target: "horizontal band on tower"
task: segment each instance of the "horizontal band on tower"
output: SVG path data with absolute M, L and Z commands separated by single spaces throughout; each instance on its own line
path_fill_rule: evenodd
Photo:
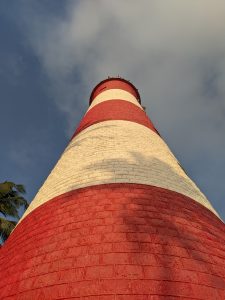
M 120 89 L 128 92 L 134 96 L 136 97 L 137 101 L 141 103 L 140 96 L 140 95 L 136 87 L 130 82 L 122 78 L 108 78 L 108 79 L 101 81 L 93 90 L 90 97 L 90 104 L 92 103 L 93 99 L 101 93 L 107 90 L 112 89 Z
M 156 133 L 159 134 L 150 120 L 144 111 L 135 105 L 129 102 L 122 100 L 109 100 L 111 101 L 106 101 L 96 105 L 90 110 L 86 114 L 83 118 L 76 131 L 72 138 L 86 128 L 94 124 L 106 121 L 113 120 L 122 120 L 134 122 L 142 125 L 147 127 L 152 130 Z
M 118 99 L 127 101 L 139 107 L 143 110 L 143 108 L 139 102 L 138 102 L 137 98 L 130 93 L 126 91 L 119 89 L 110 89 L 105 91 L 104 91 L 97 95 L 93 100 L 91 104 L 88 109 L 88 111 L 96 105 L 105 101 L 108 101 Z
M 224 224 L 212 213 L 201 205 L 183 195 L 164 189 L 150 186 L 131 184 L 108 184 L 80 189 L 55 198 L 36 209 L 19 224 L 0 251 L 1 299 L 72 299 L 79 297 L 83 299 L 115 299 L 106 295 L 120 294 L 119 299 L 129 300 L 146 299 L 146 294 L 165 298 L 171 299 L 171 295 L 180 299 L 225 299 L 224 281 L 225 275 L 225 257 Z M 107 297 L 101 298 L 102 293 Z M 127 299 L 127 290 L 130 294 Z
M 161 137 L 147 127 L 134 122 L 117 120 L 105 121 L 91 126 L 85 129 L 72 139 L 54 168 L 28 208 L 23 217 L 42 204 L 55 197 L 70 191 L 84 187 L 102 184 L 119 183 L 132 183 L 156 186 L 166 189 L 174 191 L 187 196 L 206 207 L 217 215 L 211 204 L 190 178 L 186 174 Z

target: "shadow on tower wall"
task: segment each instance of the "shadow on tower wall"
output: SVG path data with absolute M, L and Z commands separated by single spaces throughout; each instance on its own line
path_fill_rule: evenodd
M 78 189 L 57 197 L 38 207 L 22 220 L 0 251 L 0 289 L 2 299 L 42 300 L 59 299 L 112 300 L 151 300 L 200 299 L 221 300 L 225 298 L 225 251 L 224 224 L 210 211 L 195 201 L 181 194 L 158 187 L 131 183 L 105 184 Z M 88 167 L 94 170 L 105 170 L 110 175 L 113 183 L 116 175 L 112 167 L 116 163 L 123 172 L 125 165 L 131 171 L 134 164 L 139 165 L 144 162 L 148 165 L 157 165 L 157 171 L 166 174 L 171 174 L 178 182 L 185 179 L 178 176 L 167 164 L 154 158 L 148 161 L 136 152 L 131 152 L 133 159 L 132 163 L 125 159 L 107 159 L 104 164 L 98 163 Z
M 137 184 L 132 183 L 126 184 L 125 195 L 122 201 L 118 192 L 118 203 L 123 204 L 123 209 L 115 217 L 123 218 L 123 223 L 117 227 L 115 222 L 114 231 L 118 233 L 126 233 L 126 243 L 118 242 L 117 252 L 121 248 L 121 253 L 127 251 L 130 257 L 129 262 L 124 262 L 127 267 L 118 270 L 123 278 L 132 278 L 134 281 L 133 292 L 141 289 L 138 279 L 142 279 L 144 289 L 151 291 L 151 284 L 153 284 L 152 291 L 159 295 L 186 297 L 199 297 L 199 299 L 212 299 L 217 295 L 220 300 L 219 291 L 225 290 L 225 247 L 224 224 L 208 209 L 186 196 L 179 193 L 158 187 Z M 177 173 L 167 164 L 156 158 L 149 159 L 134 150 L 131 154 L 138 167 L 144 162 L 150 166 L 157 166 L 157 171 L 163 180 L 169 181 L 165 174 L 170 174 L 177 184 L 190 185 L 190 181 Z M 104 166 L 101 162 L 92 166 L 93 170 L 104 170 L 111 174 L 111 181 L 121 174 L 126 174 L 126 170 L 134 166 L 134 162 L 129 168 L 130 161 L 123 159 L 104 159 Z M 112 167 L 116 164 L 120 166 L 122 172 L 118 175 Z M 114 210 L 113 203 L 109 201 L 113 205 L 106 208 Z M 115 184 L 121 188 L 124 184 Z

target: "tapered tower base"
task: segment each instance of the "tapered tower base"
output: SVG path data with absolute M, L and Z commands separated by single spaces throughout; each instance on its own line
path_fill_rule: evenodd
M 184 299 L 225 300 L 225 226 L 208 200 L 184 171 L 147 116 L 142 107 L 138 91 L 131 83 L 123 79 L 111 78 L 100 83 L 93 91 L 90 98 L 90 107 L 60 159 L 37 194 L 20 222 L 0 251 L 0 300 L 68 300 L 72 299 L 91 300 L 170 300 Z

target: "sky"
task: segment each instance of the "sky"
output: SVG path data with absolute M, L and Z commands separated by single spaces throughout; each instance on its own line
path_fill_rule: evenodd
M 186 171 L 207 197 L 225 221 L 225 75 L 225 0 L 139 0 L 95 0 L 72 1 L 68 0 L 24 0 L 16 1 L 0 0 L 0 123 L 1 133 L 0 156 L 1 161 L 0 181 L 6 180 L 24 184 L 27 191 L 27 199 L 31 201 L 60 156 L 87 108 L 89 95 L 96 84 L 109 76 L 121 76 L 131 81 L 138 89 L 148 114 L 158 130 Z

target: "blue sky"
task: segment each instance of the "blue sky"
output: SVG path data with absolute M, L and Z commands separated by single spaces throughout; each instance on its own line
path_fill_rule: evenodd
M 0 5 L 0 90 L 1 112 L 0 125 L 2 130 L 0 152 L 1 161 L 0 181 L 8 180 L 24 184 L 27 190 L 28 201 L 32 199 L 61 154 L 74 130 L 87 108 L 89 95 L 94 85 L 106 77 L 120 75 L 132 81 L 140 91 L 143 103 L 147 108 L 147 112 L 175 155 L 189 175 L 206 195 L 223 219 L 225 219 L 225 156 L 224 152 L 225 142 L 225 0 L 190 0 L 186 1 L 170 0 L 142 0 L 141 5 L 135 1 L 115 1 L 62 1 L 58 0 L 40 1 L 13 1 L 1 0 Z

